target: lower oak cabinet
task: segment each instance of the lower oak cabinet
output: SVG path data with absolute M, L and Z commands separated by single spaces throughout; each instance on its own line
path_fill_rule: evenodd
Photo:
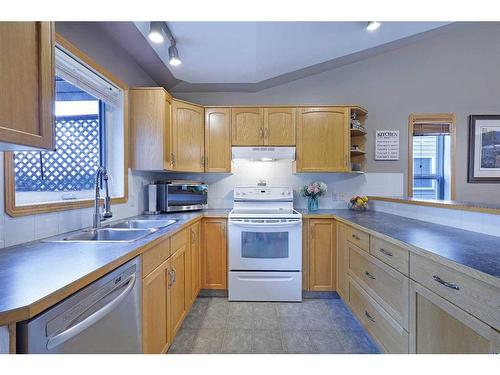
M 202 253 L 202 280 L 201 285 L 202 289 L 227 289 L 227 228 L 227 220 L 224 218 L 204 218 L 202 222 L 202 236 L 203 240 Z
M 170 248 L 170 239 L 166 239 L 145 252 L 142 256 L 143 270 L 142 295 L 142 333 L 143 343 L 142 347 L 143 353 L 151 354 L 156 353 L 165 353 L 170 345 L 169 322 L 169 300 L 170 295 L 168 290 L 170 283 L 170 259 L 165 260 L 154 268 L 149 267 L 151 257 L 157 257 L 157 254 L 164 253 L 168 259 Z
M 151 247 L 142 254 L 142 264 L 143 280 L 142 295 L 143 317 L 142 325 L 143 347 L 143 352 L 148 354 L 159 353 L 165 353 L 168 349 L 181 325 L 189 309 L 195 300 L 200 290 L 201 284 L 201 261 L 200 220 L 192 225 Z
M 309 286 L 308 290 L 313 291 L 336 291 L 336 279 L 337 243 L 336 236 L 337 238 L 336 221 L 333 219 L 309 219 Z

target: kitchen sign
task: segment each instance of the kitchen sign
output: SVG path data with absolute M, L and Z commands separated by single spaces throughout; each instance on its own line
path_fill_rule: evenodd
M 375 149 L 375 160 L 399 160 L 399 130 L 376 130 Z

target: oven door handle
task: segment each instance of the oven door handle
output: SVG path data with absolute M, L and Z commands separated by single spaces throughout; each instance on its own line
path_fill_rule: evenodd
M 286 222 L 280 222 L 276 223 L 270 222 L 245 222 L 230 220 L 228 225 L 240 226 L 238 227 L 258 228 L 263 227 L 280 228 L 291 227 L 296 226 L 301 224 L 302 222 L 301 220 Z

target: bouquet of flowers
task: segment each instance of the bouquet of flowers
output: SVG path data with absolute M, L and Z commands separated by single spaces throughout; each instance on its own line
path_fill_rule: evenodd
M 326 193 L 327 191 L 327 186 L 324 182 L 316 181 L 304 186 L 302 189 L 301 194 L 306 197 L 318 197 Z
M 327 191 L 327 186 L 324 182 L 316 181 L 304 186 L 301 191 L 301 194 L 306 197 L 308 197 L 308 210 L 313 212 L 318 210 L 318 197 L 326 193 Z

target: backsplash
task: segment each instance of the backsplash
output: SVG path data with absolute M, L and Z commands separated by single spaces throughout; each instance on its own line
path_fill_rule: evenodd
M 87 227 L 92 226 L 92 218 L 93 208 L 88 208 L 64 211 L 44 214 L 38 214 L 13 218 L 5 214 L 4 203 L 4 184 L 3 161 L 3 153 L 0 152 L 0 198 L 0 248 L 11 246 L 18 244 L 48 237 L 62 233 Z M 129 170 L 128 178 L 129 182 L 129 195 L 128 202 L 124 204 L 118 204 L 112 205 L 113 220 L 134 216 L 144 211 L 145 200 L 143 186 L 148 183 L 153 178 L 154 174 Z
M 208 203 L 210 208 L 231 208 L 233 204 L 233 187 L 238 186 L 256 186 L 260 180 L 265 180 L 268 186 L 292 186 L 294 190 L 294 204 L 296 208 L 307 208 L 306 198 L 300 196 L 298 192 L 301 187 L 309 182 L 318 180 L 323 181 L 327 184 L 328 188 L 326 195 L 319 198 L 319 208 L 346 208 L 346 201 L 353 195 L 359 194 L 370 195 L 401 196 L 403 192 L 403 173 L 376 173 L 354 174 L 320 173 L 309 173 L 293 174 L 293 164 L 289 161 L 283 160 L 271 162 L 265 162 L 242 160 L 233 160 L 232 165 L 232 174 L 213 173 L 209 174 L 167 174 L 168 178 L 175 179 L 185 179 L 203 181 L 209 185 Z

